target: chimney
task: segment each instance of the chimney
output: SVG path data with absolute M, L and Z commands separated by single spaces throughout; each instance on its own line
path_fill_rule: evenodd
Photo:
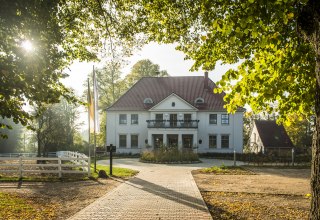
M 208 78 L 208 73 L 207 70 L 204 74 L 204 89 L 208 89 L 209 91 Z

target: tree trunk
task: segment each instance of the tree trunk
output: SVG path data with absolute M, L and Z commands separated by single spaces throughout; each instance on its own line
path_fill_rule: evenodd
M 313 140 L 312 147 L 312 158 L 311 179 L 311 185 L 312 195 L 311 204 L 310 215 L 309 219 L 312 220 L 320 220 L 320 88 L 319 83 L 317 83 L 316 90 L 316 101 L 315 105 L 316 117 L 316 122 Z
M 40 137 L 40 133 L 41 132 L 37 131 L 37 143 L 38 147 L 37 152 L 37 157 L 41 157 L 41 144 Z

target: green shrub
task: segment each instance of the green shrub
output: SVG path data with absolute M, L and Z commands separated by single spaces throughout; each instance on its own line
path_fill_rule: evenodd
M 166 146 L 164 145 L 152 151 L 146 151 L 141 154 L 140 159 L 142 161 L 149 162 L 162 163 L 173 162 L 171 163 L 178 162 L 182 163 L 185 162 L 198 162 L 199 158 L 197 154 L 192 152 L 193 151 L 182 151 L 177 148 L 178 147 Z

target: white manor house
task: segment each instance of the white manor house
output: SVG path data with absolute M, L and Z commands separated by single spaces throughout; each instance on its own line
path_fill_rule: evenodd
M 223 100 L 224 93 L 220 94 L 214 94 L 213 89 L 217 86 L 208 77 L 206 72 L 204 77 L 198 76 L 170 77 L 145 77 L 141 79 L 134 85 L 110 107 L 107 110 L 107 145 L 114 144 L 117 148 L 117 153 L 139 153 L 147 148 L 152 149 L 163 145 L 177 146 L 180 150 L 188 149 L 198 153 L 213 152 L 225 153 L 234 151 L 242 153 L 243 149 L 243 108 L 239 108 L 235 114 L 228 114 L 223 106 L 225 103 Z

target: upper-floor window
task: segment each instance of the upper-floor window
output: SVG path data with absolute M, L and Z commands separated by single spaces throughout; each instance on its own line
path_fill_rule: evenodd
M 120 114 L 119 117 L 119 124 L 127 124 L 127 115 L 125 114 Z
M 191 121 L 192 117 L 191 114 L 184 114 L 184 121 L 188 121 L 186 122 Z
M 229 124 L 229 114 L 222 114 L 221 117 L 221 124 Z
M 155 120 L 163 120 L 163 114 L 156 114 L 155 116 Z
M 138 114 L 131 114 L 131 124 L 138 124 Z
M 195 104 L 203 104 L 204 103 L 204 99 L 200 97 L 199 97 L 195 100 Z
M 217 114 L 210 114 L 209 117 L 209 124 L 217 124 Z
M 221 148 L 229 148 L 229 135 L 221 135 Z
M 144 100 L 144 104 L 152 104 L 153 102 L 154 101 L 150 98 L 145 98 Z

